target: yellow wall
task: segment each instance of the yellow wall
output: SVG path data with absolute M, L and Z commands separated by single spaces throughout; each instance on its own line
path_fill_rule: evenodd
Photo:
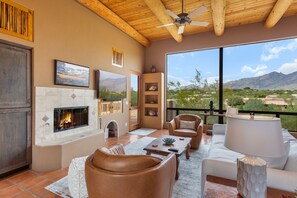
M 142 72 L 144 61 L 144 47 L 121 31 L 116 28 L 81 5 L 74 0 L 13 0 L 16 2 L 34 11 L 34 42 L 27 41 L 0 33 L 0 39 L 28 46 L 33 48 L 33 75 L 34 77 L 33 86 L 41 86 L 54 87 L 54 70 L 53 60 L 58 59 L 90 67 L 91 69 L 101 69 L 127 75 L 128 76 L 130 70 Z M 112 46 L 124 52 L 124 68 L 122 69 L 111 65 L 112 52 L 111 54 Z M 90 89 L 95 89 L 94 84 L 94 72 L 91 72 L 90 81 Z
M 86 8 L 78 3 L 74 0 L 12 0 L 34 11 L 34 41 L 32 42 L 21 39 L 0 33 L 0 40 L 2 40 L 26 46 L 32 48 L 32 55 L 33 91 L 35 86 L 48 87 L 64 87 L 62 86 L 54 85 L 54 59 L 57 59 L 90 67 L 90 87 L 87 89 L 95 89 L 94 76 L 94 69 L 100 69 L 128 76 L 128 86 L 129 82 L 130 70 L 136 71 L 142 73 L 144 62 L 144 47 L 133 39 Z M 111 65 L 113 47 L 124 52 L 124 68 L 115 67 Z M 116 116 L 120 119 L 120 123 L 121 134 L 126 133 L 128 128 L 125 124 L 128 120 L 128 106 L 125 101 L 124 111 L 123 114 Z M 109 119 L 107 116 L 104 120 L 108 120 L 113 119 L 111 115 Z M 33 110 L 33 127 L 35 122 L 34 117 L 34 109 Z M 83 89 L 85 88 L 74 87 L 73 88 Z M 67 85 L 66 88 L 72 88 Z M 34 100 L 33 101 L 33 108 L 34 108 Z

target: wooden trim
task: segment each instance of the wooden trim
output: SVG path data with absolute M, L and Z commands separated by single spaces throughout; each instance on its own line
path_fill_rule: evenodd
M 31 41 L 33 41 L 33 11 L 9 0 L 0 0 L 0 33 L 8 34 L 9 35 L 24 39 Z
M 174 22 L 170 16 L 166 14 L 165 14 L 164 10 L 166 9 L 161 0 L 144 0 L 144 1 L 146 4 L 155 15 L 162 23 L 163 24 L 168 24 Z M 182 42 L 183 38 L 183 36 L 179 34 L 178 33 L 178 29 L 176 25 L 171 25 L 173 26 L 167 26 L 166 28 L 168 31 L 177 42 Z
M 78 2 L 86 7 L 91 10 L 99 16 L 106 20 L 127 34 L 133 38 L 141 44 L 146 47 L 150 47 L 150 41 L 145 37 L 137 31 L 125 21 L 121 18 L 115 13 L 108 8 L 102 3 L 98 0 L 77 0 Z
M 274 6 L 267 19 L 265 23 L 265 27 L 267 28 L 271 28 L 275 26 L 276 24 L 281 18 L 287 10 L 291 4 L 292 4 L 293 0 L 278 0 Z
M 228 186 L 235 187 L 237 186 L 237 181 L 232 180 L 224 178 L 208 175 L 207 174 L 206 181 L 208 181 L 214 183 L 220 184 Z M 288 196 L 294 197 L 296 195 L 292 192 L 289 192 L 281 190 L 268 187 L 267 190 L 267 197 L 272 198 L 279 198 L 283 196 L 283 195 Z
M 225 16 L 226 4 L 226 0 L 211 0 L 212 16 L 214 28 L 215 33 L 217 36 L 221 36 L 224 32 L 225 24 Z

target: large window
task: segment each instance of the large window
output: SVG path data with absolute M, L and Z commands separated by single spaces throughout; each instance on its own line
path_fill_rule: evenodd
M 297 101 L 296 95 L 297 85 L 297 39 L 289 39 L 280 41 L 261 43 L 239 46 L 224 48 L 224 102 L 229 105 L 237 107 L 242 110 L 275 111 L 285 111 L 283 110 L 297 111 L 297 105 L 295 105 Z
M 219 54 L 219 49 L 211 49 L 213 50 L 208 50 L 191 52 L 175 54 L 167 55 L 167 106 L 176 107 L 203 108 L 209 108 L 209 102 L 213 101 L 215 107 L 218 108 L 218 86 L 219 72 L 218 68 Z
M 223 82 L 222 111 L 228 106 L 236 107 L 243 111 L 283 112 L 297 112 L 297 39 L 289 39 L 285 40 L 252 44 L 223 48 L 222 59 L 223 57 L 222 68 L 223 73 L 221 77 Z M 213 101 L 215 109 L 219 109 L 219 61 L 220 57 L 219 53 L 219 49 L 214 49 L 167 55 L 167 107 L 172 107 L 205 109 L 209 109 L 209 102 Z M 283 126 L 297 131 L 297 116 L 281 115 L 282 122 Z M 272 117 L 277 114 L 271 114 Z

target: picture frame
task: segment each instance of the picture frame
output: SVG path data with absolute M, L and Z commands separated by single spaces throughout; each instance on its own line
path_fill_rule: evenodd
M 54 82 L 55 85 L 75 86 L 80 87 L 89 87 L 90 73 L 90 68 L 85 66 L 80 65 L 67 62 L 59 60 L 54 60 L 55 65 Z
M 117 48 L 112 48 L 112 65 L 114 66 L 121 67 L 122 69 L 124 62 L 124 54 L 123 52 L 116 49 Z

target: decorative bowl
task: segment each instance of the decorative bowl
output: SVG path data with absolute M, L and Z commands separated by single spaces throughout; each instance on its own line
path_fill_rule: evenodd
M 170 145 L 174 143 L 176 140 L 172 138 L 165 138 L 161 140 L 167 145 Z

